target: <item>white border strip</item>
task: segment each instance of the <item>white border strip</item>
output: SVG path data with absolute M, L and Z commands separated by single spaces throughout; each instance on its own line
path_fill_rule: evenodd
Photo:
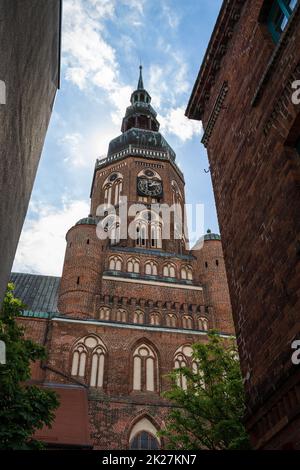
M 132 278 L 127 278 L 116 276 L 103 275 L 102 278 L 104 280 L 111 280 L 125 282 L 139 284 L 145 284 L 150 285 L 167 287 L 192 290 L 201 291 L 204 289 L 201 286 L 187 285 L 164 282 Z
M 148 331 L 153 331 L 164 332 L 185 334 L 194 335 L 207 336 L 208 332 L 207 331 L 193 330 L 189 329 L 189 330 L 180 329 L 165 327 L 167 328 L 153 327 L 145 325 L 142 326 L 133 324 L 108 322 L 102 321 L 79 320 L 77 319 L 57 317 L 52 317 L 52 321 L 64 322 L 69 323 L 77 323 L 81 324 L 90 325 L 89 324 L 97 326 L 108 326 L 114 328 L 120 328 Z M 229 337 L 234 337 L 234 335 L 226 334 L 219 334 L 220 337 L 228 338 Z

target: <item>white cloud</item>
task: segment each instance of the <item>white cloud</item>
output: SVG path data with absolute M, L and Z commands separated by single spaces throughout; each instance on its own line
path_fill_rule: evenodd
M 166 115 L 160 117 L 161 125 L 161 129 L 167 133 L 173 134 L 177 136 L 180 140 L 185 141 L 192 138 L 194 134 L 200 134 L 202 130 L 200 123 L 190 120 L 184 115 L 185 109 L 184 107 L 171 108 Z
M 90 169 L 94 164 L 97 158 L 107 154 L 109 142 L 115 137 L 119 129 L 116 126 L 110 125 L 107 127 L 103 127 L 102 131 L 104 138 L 100 136 L 99 129 L 96 127 L 91 128 L 87 133 L 83 134 L 76 132 L 67 133 L 58 141 L 62 147 L 64 156 L 64 161 L 68 166 L 77 170 L 85 168 Z M 119 128 L 120 122 L 121 121 L 116 120 Z
M 119 76 L 119 66 L 116 56 L 116 51 L 105 39 L 104 22 L 113 16 L 115 11 L 115 1 L 87 0 L 65 0 L 64 13 L 63 40 L 63 62 L 65 69 L 65 78 L 75 84 L 82 91 L 90 91 L 95 87 L 102 89 L 113 106 L 111 112 L 114 122 L 117 118 L 119 125 L 126 107 L 129 103 L 131 88 L 123 83 Z M 126 21 L 135 25 L 142 24 L 140 20 L 143 16 L 143 3 L 139 0 L 121 0 L 128 9 Z M 126 42 L 128 48 L 128 38 Z
M 115 49 L 108 43 L 105 31 L 105 23 L 107 19 L 119 20 L 116 10 L 120 3 L 126 7 L 125 19 L 127 26 L 145 20 L 144 2 L 140 0 L 79 0 L 65 0 L 64 15 L 63 56 L 63 62 L 65 66 L 65 76 L 82 91 L 89 93 L 95 88 L 102 90 L 111 105 L 110 114 L 112 124 L 119 126 L 128 103 L 133 88 L 125 84 L 120 80 L 119 66 Z M 168 57 L 164 64 L 152 63 L 146 73 L 145 85 L 153 97 L 153 106 L 158 110 L 162 123 L 162 130 L 168 133 L 175 134 L 183 141 L 189 139 L 199 131 L 199 125 L 189 121 L 184 116 L 184 112 L 181 113 L 182 107 L 186 102 L 190 86 L 188 79 L 188 66 L 180 51 L 173 49 L 163 38 L 158 39 L 157 47 L 161 52 L 162 56 L 167 53 Z M 78 134 L 65 136 L 65 144 L 70 143 L 69 153 L 75 166 L 83 166 L 90 160 L 83 157 L 78 148 L 85 148 Z M 178 26 L 179 18 L 167 4 L 162 4 L 162 13 L 167 17 L 170 27 L 174 28 Z M 124 43 L 129 44 L 127 39 Z
M 64 201 L 61 209 L 51 206 L 43 206 L 34 200 L 30 205 L 31 213 L 39 216 L 36 218 L 27 217 L 21 236 L 13 267 L 13 271 L 18 272 L 25 272 L 48 275 L 61 275 L 66 244 L 65 239 L 66 232 L 80 219 L 88 215 L 89 211 L 89 205 L 84 201 L 79 200 L 75 201 Z
M 174 5 L 171 7 L 165 3 L 163 3 L 162 6 L 162 12 L 168 23 L 171 28 L 173 29 L 177 28 L 180 22 L 180 18 L 179 15 L 176 14 L 174 10 Z

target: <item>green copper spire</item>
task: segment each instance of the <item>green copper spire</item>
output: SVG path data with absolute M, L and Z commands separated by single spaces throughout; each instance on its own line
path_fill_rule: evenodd
M 142 74 L 142 65 L 139 66 L 140 71 L 138 84 L 137 89 L 139 90 L 143 90 L 144 88 Z

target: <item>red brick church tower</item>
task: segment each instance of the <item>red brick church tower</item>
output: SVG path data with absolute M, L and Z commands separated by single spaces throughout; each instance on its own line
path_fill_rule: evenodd
M 58 390 L 62 398 L 56 421 L 51 431 L 45 430 L 40 437 L 53 445 L 92 445 L 97 449 L 157 448 L 164 446 L 156 433 L 162 426 L 170 405 L 161 395 L 168 387 L 167 374 L 178 365 L 191 364 L 191 344 L 206 340 L 208 329 L 215 328 L 224 336 L 234 333 L 220 236 L 210 233 L 205 234 L 202 249 L 194 251 L 187 250 L 187 236 L 181 235 L 180 225 L 184 226 L 183 210 L 185 201 L 183 174 L 176 165 L 174 152 L 159 131 L 157 116 L 151 105 L 151 98 L 143 85 L 141 66 L 137 89 L 133 93 L 122 124 L 121 135 L 110 142 L 107 157 L 96 162 L 91 191 L 91 207 L 89 216 L 80 220 L 68 231 L 66 253 L 59 291 L 57 311 L 51 314 L 47 321 L 42 318 L 23 318 L 24 324 L 30 322 L 31 334 L 36 339 L 43 338 L 48 350 L 48 362 L 42 365 L 42 372 L 35 372 L 36 378 Z M 78 421 L 86 424 L 86 435 L 80 438 L 69 430 L 66 415 L 70 414 L 71 402 L 77 418 L 72 417 L 73 426 L 78 428 Z M 162 216 L 158 205 L 177 207 L 170 219 L 170 237 L 163 237 L 167 218 Z M 122 213 L 129 214 L 126 223 L 122 221 Z M 69 442 L 63 436 L 62 428 L 68 436 Z

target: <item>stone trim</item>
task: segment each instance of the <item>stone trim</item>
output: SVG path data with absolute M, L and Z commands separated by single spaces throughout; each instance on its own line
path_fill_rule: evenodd
M 122 276 L 107 275 L 103 275 L 102 278 L 104 280 L 111 280 L 113 281 L 118 280 L 118 282 L 125 282 L 137 284 L 142 284 L 158 286 L 163 287 L 169 287 L 179 289 L 186 289 L 190 290 L 203 291 L 203 289 L 201 286 L 189 285 L 176 283 L 158 281 L 143 279 L 120 277 Z
M 110 322 L 106 321 L 88 320 L 82 320 L 73 318 L 69 318 L 57 316 L 55 316 L 50 320 L 53 321 L 90 325 L 101 326 L 108 326 L 111 328 L 117 328 L 141 330 L 145 332 L 150 331 L 154 331 L 176 333 L 190 335 L 206 336 L 210 332 L 205 331 L 190 329 L 183 329 L 167 327 L 140 325 L 135 324 L 119 323 Z M 223 338 L 234 338 L 234 336 L 232 335 L 220 332 L 219 336 Z
M 234 29 L 240 18 L 242 9 L 246 2 L 243 0 L 229 0 L 224 1 L 217 20 L 204 58 L 201 66 L 185 113 L 188 118 L 197 120 L 201 120 L 203 116 L 206 104 L 210 97 L 211 89 L 215 83 L 217 75 L 221 67 L 222 60 L 227 51 L 231 39 L 233 35 Z
M 201 141 L 206 148 L 208 144 L 214 128 L 220 113 L 223 108 L 223 104 L 229 89 L 227 80 L 226 82 L 225 80 L 222 85 L 221 89 L 216 100 L 211 113 L 205 130 Z

